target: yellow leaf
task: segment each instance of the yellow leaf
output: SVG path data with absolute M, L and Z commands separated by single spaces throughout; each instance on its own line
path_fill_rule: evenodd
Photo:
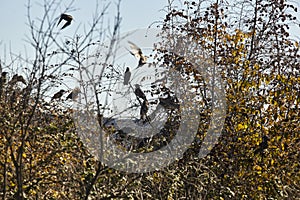
M 260 191 L 262 191 L 264 189 L 260 186 L 259 186 L 256 188 Z
M 37 191 L 36 193 L 36 190 L 31 190 L 28 192 L 32 195 L 36 195 Z
M 243 129 L 243 125 L 242 124 L 238 124 L 238 130 L 239 130 Z
M 276 138 L 278 142 L 282 137 L 283 136 L 278 136 Z
M 281 147 L 284 152 L 285 148 L 284 143 L 281 143 Z
M 254 166 L 254 170 L 259 171 L 263 170 L 262 169 L 259 165 L 255 165 L 257 166 Z
M 243 130 L 248 128 L 248 125 L 243 123 L 241 123 L 237 125 L 237 130 Z

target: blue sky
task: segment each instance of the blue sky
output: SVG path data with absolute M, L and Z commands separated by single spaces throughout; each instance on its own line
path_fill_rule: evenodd
M 24 50 L 24 45 L 29 45 L 24 41 L 25 35 L 29 29 L 26 24 L 27 20 L 26 15 L 27 10 L 26 7 L 27 1 L 10 1 L 0 0 L 0 24 L 1 28 L 0 35 L 0 55 L 3 55 L 4 47 L 5 45 L 7 50 L 10 45 L 16 54 Z M 124 32 L 139 28 L 145 28 L 154 22 L 162 20 L 165 14 L 162 10 L 167 5 L 167 0 L 121 0 L 121 10 L 122 20 L 121 31 Z M 81 0 L 76 0 L 73 5 L 77 10 L 71 13 L 74 18 L 73 26 L 76 26 L 80 24 L 88 24 L 91 20 L 95 10 L 96 0 L 91 0 L 87 1 Z M 39 1 L 32 0 L 33 9 L 32 10 L 32 18 L 38 17 L 41 12 L 41 7 L 35 3 Z M 63 12 L 69 1 L 63 1 L 60 8 Z M 113 2 L 110 6 L 112 10 L 115 9 L 115 1 L 105 0 L 101 0 L 105 2 Z M 57 13 L 59 17 L 61 13 Z
M 21 1 L 14 1 L 0 0 L 0 24 L 1 28 L 0 35 L 0 55 L 3 56 L 4 46 L 7 51 L 10 45 L 14 53 L 18 53 L 24 51 L 24 45 L 29 45 L 24 41 L 25 35 L 29 29 L 26 24 L 27 20 L 26 15 L 27 10 L 26 9 L 27 0 Z M 166 13 L 163 10 L 167 4 L 168 0 L 121 0 L 121 11 L 122 19 L 121 32 L 126 32 L 134 29 L 145 28 L 154 22 L 161 21 Z M 76 0 L 73 5 L 77 10 L 71 13 L 75 19 L 72 25 L 77 27 L 80 24 L 87 24 L 91 21 L 93 13 L 94 13 L 96 0 Z M 32 0 L 33 9 L 32 10 L 32 17 L 35 18 L 39 16 L 42 12 L 41 6 L 37 5 L 38 0 Z M 111 7 L 112 11 L 115 7 L 114 3 L 118 0 L 97 0 L 100 2 L 112 2 Z M 60 9 L 63 11 L 70 0 L 63 0 Z M 298 31 L 293 31 L 294 35 L 299 35 Z M 68 34 L 69 29 L 64 32 L 64 34 Z M 300 17 L 299 11 L 297 15 L 299 19 Z M 175 1 L 177 4 L 180 0 Z M 58 17 L 61 13 L 57 13 Z M 299 6 L 299 3 L 295 3 Z

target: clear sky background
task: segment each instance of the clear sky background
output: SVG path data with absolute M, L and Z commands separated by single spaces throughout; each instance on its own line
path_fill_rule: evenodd
M 24 45 L 28 45 L 24 40 L 29 29 L 27 25 L 27 10 L 26 8 L 27 0 L 22 1 L 14 1 L 0 0 L 1 4 L 0 5 L 0 55 L 3 55 L 4 47 L 5 47 L 7 51 L 10 45 L 14 53 L 18 53 L 24 51 Z M 162 10 L 167 4 L 167 0 L 121 0 L 121 15 L 122 17 L 121 32 L 126 32 L 135 29 L 148 27 L 151 23 L 162 20 L 165 14 Z M 91 21 L 93 14 L 95 11 L 96 0 L 76 0 L 73 5 L 76 10 L 70 13 L 74 18 L 72 25 L 77 27 L 80 23 L 82 25 L 84 24 L 88 25 Z M 36 2 L 44 2 L 40 1 L 32 0 L 32 18 L 38 17 L 42 9 Z M 112 11 L 116 10 L 115 0 L 103 0 L 106 2 L 111 2 L 110 9 Z M 68 4 L 69 1 L 62 1 L 61 8 L 62 12 Z M 57 13 L 58 17 L 61 13 Z M 113 20 L 113 15 L 110 19 Z
M 24 46 L 28 44 L 24 41 L 26 32 L 27 34 L 29 29 L 26 24 L 27 20 L 26 16 L 27 12 L 25 5 L 27 4 L 27 0 L 16 1 L 0 0 L 1 4 L 0 5 L 0 56 L 2 56 L 6 47 L 6 52 L 10 46 L 15 54 L 24 51 Z M 135 29 L 148 27 L 151 24 L 158 21 L 162 21 L 166 13 L 163 10 L 167 4 L 168 0 L 121 0 L 121 13 L 122 17 L 121 32 L 126 32 Z M 95 4 L 96 0 L 75 0 L 74 5 L 75 11 L 70 13 L 75 19 L 72 23 L 73 27 L 76 26 L 90 23 L 95 9 Z M 36 3 L 39 2 L 43 3 L 45 1 L 32 0 L 32 18 L 37 18 L 42 12 L 42 8 Z M 111 10 L 115 10 L 115 4 L 116 0 L 99 0 L 99 2 L 111 2 Z M 69 0 L 63 0 L 60 8 L 62 12 L 68 4 Z M 300 35 L 297 31 L 292 31 L 294 36 Z M 63 34 L 68 34 L 69 30 L 65 29 Z M 299 20 L 300 16 L 298 11 L 297 15 Z M 180 2 L 179 0 L 175 0 L 176 3 Z M 296 2 L 299 9 L 299 2 Z M 58 17 L 61 13 L 57 13 Z M 111 17 L 112 21 L 113 17 Z

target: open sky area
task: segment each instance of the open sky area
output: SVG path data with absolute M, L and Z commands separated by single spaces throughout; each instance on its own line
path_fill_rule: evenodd
M 27 21 L 27 12 L 26 5 L 28 1 L 10 1 L 0 0 L 1 4 L 0 9 L 0 24 L 1 28 L 0 35 L 0 55 L 2 56 L 6 48 L 6 53 L 11 48 L 14 53 L 19 53 L 24 51 L 24 46 L 29 45 L 24 41 L 26 33 L 28 36 L 29 27 L 26 25 Z M 166 13 L 164 9 L 167 4 L 168 0 L 121 0 L 121 17 L 122 15 L 121 31 L 125 32 L 136 29 L 145 28 L 154 23 L 155 28 L 155 22 L 162 21 Z M 69 14 L 72 14 L 74 18 L 72 25 L 76 27 L 89 24 L 95 11 L 96 0 L 87 1 L 79 0 L 74 2 L 73 6 L 74 10 Z M 38 18 L 43 12 L 41 5 L 43 1 L 38 4 L 39 1 L 32 0 L 31 3 L 32 7 L 31 12 L 31 17 L 34 19 Z M 101 4 L 110 3 L 110 19 L 113 20 L 113 14 L 116 9 L 116 0 L 98 0 L 101 9 Z M 65 0 L 60 5 L 59 9 L 62 13 L 70 2 Z M 64 34 L 68 35 L 70 30 L 65 30 Z M 299 34 L 292 30 L 293 35 L 297 36 Z M 294 2 L 299 8 L 299 2 Z M 299 20 L 300 16 L 298 11 L 297 15 Z M 175 3 L 179 3 L 179 0 L 175 0 Z M 57 12 L 57 16 L 61 15 Z M 50 0 L 45 2 L 51 2 Z
M 19 53 L 24 51 L 24 45 L 29 45 L 24 41 L 26 33 L 27 35 L 30 28 L 26 25 L 27 21 L 27 9 L 26 7 L 27 1 L 8 1 L 0 0 L 1 4 L 0 9 L 0 24 L 1 28 L 0 35 L 0 55 L 3 55 L 4 49 L 8 50 L 10 46 L 14 53 Z M 162 21 L 165 14 L 163 10 L 167 4 L 167 0 L 121 0 L 121 14 L 122 18 L 121 31 L 126 32 L 135 29 L 148 27 L 151 24 L 158 21 Z M 85 1 L 82 0 L 78 1 L 74 1 L 73 8 L 75 9 L 70 14 L 74 17 L 73 26 L 86 25 L 90 23 L 95 11 L 96 0 Z M 39 17 L 42 13 L 42 7 L 35 0 L 31 1 L 32 9 L 31 15 L 33 19 Z M 113 13 L 116 9 L 116 1 L 106 0 L 98 0 L 99 4 L 110 3 L 111 20 L 113 20 Z M 63 1 L 59 9 L 63 12 L 70 1 Z M 58 17 L 61 13 L 57 13 Z M 65 34 L 69 34 L 66 31 Z M 40 4 L 42 4 L 42 0 Z

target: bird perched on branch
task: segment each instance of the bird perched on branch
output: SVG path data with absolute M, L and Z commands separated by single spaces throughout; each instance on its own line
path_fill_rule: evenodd
M 144 100 L 145 101 L 147 101 L 146 97 L 144 93 L 141 89 L 139 85 L 137 84 L 135 84 L 135 88 L 134 92 L 136 96 Z
M 149 109 L 148 105 L 149 105 L 148 101 L 146 100 L 144 100 L 141 106 L 140 113 L 140 119 L 144 121 L 147 119 L 147 113 Z
M 254 151 L 254 154 L 256 154 L 260 153 L 261 155 L 265 152 L 263 151 L 268 148 L 268 145 L 269 137 L 265 135 L 262 137 L 262 142 L 260 143 L 258 148 Z
M 175 110 L 180 108 L 180 105 L 178 99 L 174 96 L 173 98 L 168 92 L 168 96 L 165 98 L 159 98 L 159 105 L 163 106 L 166 110 L 167 109 Z
M 55 99 L 58 99 L 62 97 L 65 92 L 66 91 L 62 89 L 56 93 L 52 96 L 51 101 Z
M 1 75 L 1 79 L 3 83 L 5 83 L 7 79 L 7 76 L 8 72 L 2 72 Z
M 0 100 L 1 98 L 2 93 L 5 83 L 6 85 L 7 80 L 7 76 L 8 72 L 3 72 L 1 73 L 0 82 Z
M 23 77 L 22 75 L 15 74 L 9 82 L 10 85 L 13 85 L 17 83 L 18 82 L 20 82 L 26 85 L 26 81 Z
M 0 80 L 0 84 L 1 86 L 6 83 L 7 79 L 7 76 L 8 72 L 2 72 L 1 75 Z
M 128 51 L 139 60 L 138 63 L 138 67 L 140 67 L 144 65 L 145 63 L 146 65 L 147 58 L 143 53 L 141 49 L 142 48 L 140 48 L 136 45 L 133 43 L 129 41 L 128 42 L 130 45 L 131 50 Z
M 70 15 L 66 14 L 62 13 L 64 14 L 61 14 L 59 21 L 57 25 L 58 26 L 62 21 L 63 20 L 67 21 L 66 22 L 61 29 L 63 29 L 70 25 L 72 20 L 73 20 L 73 17 Z
M 79 95 L 80 91 L 79 87 L 75 87 L 77 88 L 74 88 L 72 92 L 70 93 L 69 94 L 66 98 L 66 100 L 70 99 L 75 100 L 78 98 L 78 93 Z
M 131 75 L 130 69 L 131 68 L 127 67 L 125 72 L 124 75 L 124 82 L 123 83 L 124 85 L 128 85 Z

